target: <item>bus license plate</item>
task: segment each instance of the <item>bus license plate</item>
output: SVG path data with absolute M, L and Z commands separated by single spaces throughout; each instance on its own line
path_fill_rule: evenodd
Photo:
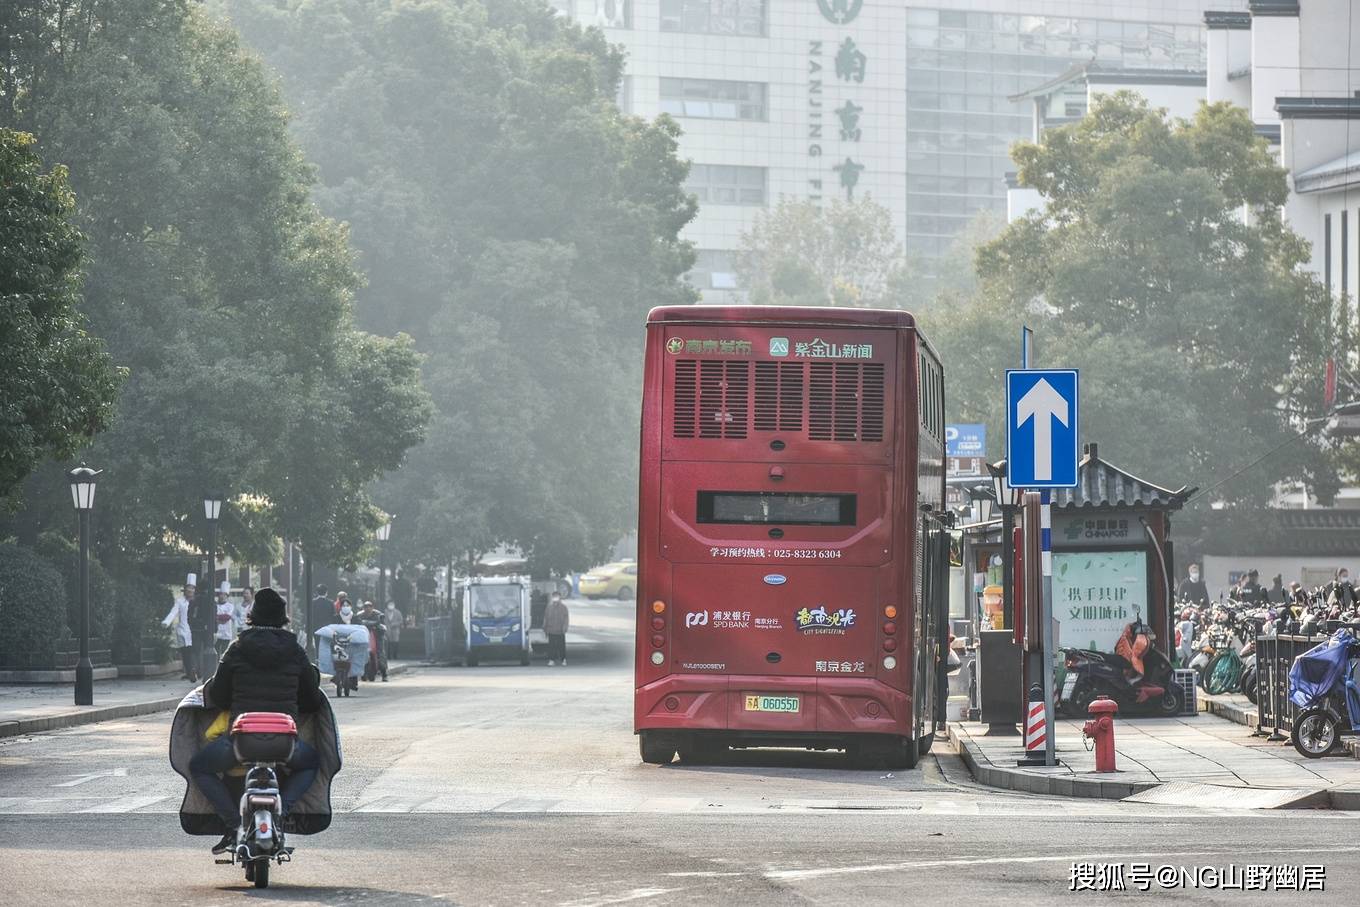
M 745 698 L 745 711 L 766 712 L 799 713 L 800 708 L 800 699 L 795 696 L 779 696 L 753 695 L 747 694 Z

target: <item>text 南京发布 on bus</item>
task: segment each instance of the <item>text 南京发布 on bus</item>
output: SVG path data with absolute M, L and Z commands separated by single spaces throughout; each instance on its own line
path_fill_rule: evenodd
M 942 714 L 949 539 L 943 516 L 943 373 L 938 358 L 907 313 L 879 310 L 701 306 L 655 308 L 648 318 L 641 440 L 635 722 L 644 762 L 705 761 L 734 745 L 845 749 L 868 764 L 907 768 L 928 749 Z

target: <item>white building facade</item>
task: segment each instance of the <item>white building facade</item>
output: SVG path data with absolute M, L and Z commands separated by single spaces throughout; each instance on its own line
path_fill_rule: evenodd
M 1204 69 L 1205 59 L 1204 11 L 1214 0 L 1123 0 L 1116 4 L 1086 0 L 549 0 L 562 12 L 584 25 L 598 26 L 629 55 L 619 104 L 628 112 L 648 118 L 667 112 L 682 126 L 681 151 L 693 164 L 689 185 L 700 201 L 699 214 L 684 234 L 699 252 L 691 280 L 710 303 L 743 300 L 734 269 L 734 252 L 762 209 L 784 198 L 825 202 L 835 197 L 870 197 L 888 210 L 907 252 L 927 261 L 944 254 L 955 236 L 982 211 L 1005 216 L 1010 144 L 1031 135 L 1031 104 L 1014 97 L 1081 63 L 1094 62 L 1112 69 Z M 1245 7 L 1245 0 L 1226 0 L 1227 8 Z

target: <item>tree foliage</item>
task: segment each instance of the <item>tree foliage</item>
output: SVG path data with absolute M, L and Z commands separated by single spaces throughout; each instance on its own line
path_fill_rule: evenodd
M 217 4 L 281 76 L 282 89 L 296 115 L 295 134 L 319 170 L 318 200 L 326 212 L 349 223 L 368 285 L 356 295 L 360 320 L 373 329 L 409 331 L 426 354 L 425 376 L 437 404 L 427 443 L 376 492 L 385 509 L 394 513 L 393 555 L 436 562 L 505 542 L 523 547 L 539 569 L 580 567 L 626 530 L 633 513 L 642 321 L 649 306 L 690 302 L 694 295 L 677 280 L 694 258 L 677 234 L 693 215 L 694 203 L 681 187 L 687 168 L 675 155 L 677 130 L 668 120 L 650 124 L 621 114 L 615 103 L 623 59 L 598 30 L 583 30 L 556 16 L 541 0 L 218 0 Z
M 53 664 L 56 645 L 66 634 L 66 590 L 60 573 L 49 563 L 31 549 L 10 543 L 0 543 L 0 664 L 47 668 Z
M 1016 364 L 1020 324 L 1036 329 L 1036 364 L 1082 368 L 1083 438 L 1100 442 L 1111 459 L 1154 481 L 1207 487 L 1292 437 L 1302 418 L 1321 407 L 1320 374 L 1326 346 L 1327 298 L 1319 282 L 1301 270 L 1309 249 L 1280 219 L 1286 180 L 1244 112 L 1227 104 L 1203 105 L 1193 120 L 1172 122 L 1131 93 L 1121 93 L 1099 100 L 1081 122 L 1047 132 L 1039 144 L 1022 143 L 1013 150 L 1022 183 L 1042 191 L 1048 209 L 1016 221 L 977 254 L 980 290 L 972 299 L 943 301 L 924 319 L 947 364 L 953 420 L 987 421 L 1002 438 L 1003 370 Z M 1335 482 L 1317 448 L 1300 443 L 1215 493 L 1231 500 L 1261 499 L 1276 479 L 1308 476 L 1323 492 Z
M 907 275 L 907 263 L 893 226 L 890 212 L 867 196 L 853 201 L 837 199 L 825 206 L 812 201 L 784 199 L 771 208 L 757 213 L 753 228 L 742 236 L 736 263 L 741 285 L 748 289 L 750 303 L 762 305 L 816 305 L 870 307 L 897 307 L 903 302 L 896 294 Z
M 343 226 L 319 216 L 310 198 L 314 175 L 289 136 L 286 113 L 262 64 L 242 49 L 234 32 L 185 0 L 16 0 L 0 12 L 0 123 L 31 130 L 49 158 L 68 164 L 80 200 L 78 222 L 89 237 L 92 263 L 86 285 L 88 318 L 130 372 L 113 424 L 88 454 L 105 471 L 97 515 L 104 547 L 121 552 L 155 552 L 172 543 L 167 529 L 198 547 L 206 541 L 200 501 L 210 489 L 270 502 L 269 518 L 224 522 L 226 550 L 259 551 L 262 540 L 232 535 L 232 528 L 299 539 L 313 556 L 350 558 L 363 549 L 376 517 L 362 490 L 421 438 L 429 407 L 417 384 L 418 358 L 410 339 L 383 340 L 356 330 L 350 308 L 359 280 Z M 41 522 L 66 510 L 45 503 L 55 484 L 49 476 L 31 482 L 27 518 Z
M 120 378 L 101 342 L 86 331 L 84 317 L 77 311 L 84 260 L 83 237 L 71 221 L 76 206 L 65 168 L 59 165 L 45 172 L 32 135 L 0 127 L 0 348 L 4 355 L 4 367 L 0 369 L 0 501 L 9 496 L 29 473 L 47 457 L 68 457 L 109 423 Z

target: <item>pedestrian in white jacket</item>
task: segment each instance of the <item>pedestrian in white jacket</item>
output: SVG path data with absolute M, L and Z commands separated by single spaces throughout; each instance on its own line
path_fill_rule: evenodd
M 181 658 L 184 671 L 183 679 L 197 683 L 199 676 L 195 661 L 192 631 L 189 620 L 189 612 L 190 602 L 196 592 L 196 575 L 189 574 L 180 596 L 174 602 L 169 612 L 162 622 L 163 626 L 170 627 Z

